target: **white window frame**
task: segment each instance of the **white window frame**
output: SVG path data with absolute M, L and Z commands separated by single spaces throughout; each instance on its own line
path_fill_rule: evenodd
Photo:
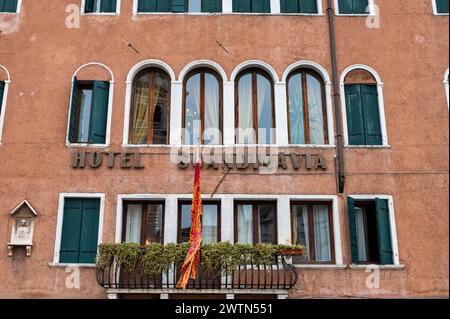
M 48 264 L 51 266 L 68 266 L 72 265 L 80 267 L 95 267 L 95 263 L 93 264 L 73 263 L 59 263 L 60 256 L 61 242 L 64 214 L 65 198 L 87 198 L 100 199 L 99 219 L 98 240 L 98 244 L 102 243 L 103 233 L 104 212 L 105 208 L 105 193 L 59 193 L 59 200 L 57 218 L 57 222 L 55 240 L 54 253 L 53 262 Z
M 444 79 L 443 82 L 446 94 L 446 98 L 448 109 L 449 110 L 450 110 L 449 93 L 449 69 L 447 69 L 444 75 Z
M 11 79 L 10 74 L 6 67 L 2 65 L 0 65 L 0 69 L 4 70 L 6 74 L 7 78 L 3 82 L 5 83 L 2 102 L 1 100 L 0 103 L 1 108 L 0 117 L 0 145 L 2 145 L 2 139 L 4 123 L 5 116 L 7 103 L 8 94 L 9 86 L 11 82 Z
M 114 89 L 114 76 L 110 68 L 104 64 L 96 62 L 91 62 L 81 66 L 76 70 L 72 76 L 69 104 L 68 111 L 67 123 L 66 140 L 66 146 L 71 147 L 82 147 L 93 148 L 106 147 L 110 145 L 111 134 L 112 118 L 113 101 Z M 74 80 L 79 71 L 86 67 L 90 66 L 99 66 L 105 68 L 109 72 L 111 79 L 109 82 L 110 86 L 109 87 L 108 112 L 107 117 L 107 122 L 105 143 L 103 144 L 75 143 L 71 143 L 69 139 L 70 126 L 71 114 L 71 108 L 73 93 L 73 86 Z
M 340 84 L 341 106 L 342 118 L 343 122 L 344 136 L 345 147 L 352 148 L 390 148 L 388 140 L 387 126 L 386 122 L 384 102 L 383 87 L 383 83 L 378 73 L 372 68 L 366 65 L 360 64 L 356 64 L 346 68 L 341 75 Z M 380 119 L 380 123 L 382 136 L 382 145 L 349 145 L 348 127 L 348 123 L 346 110 L 347 108 L 346 104 L 345 91 L 345 78 L 350 72 L 358 69 L 367 71 L 374 77 L 377 83 L 378 103 Z
M 400 263 L 399 253 L 398 246 L 398 241 L 396 225 L 395 213 L 393 195 L 354 195 L 350 194 L 347 196 L 357 200 L 370 200 L 381 199 L 388 200 L 389 206 L 390 233 L 391 237 L 391 242 L 393 254 L 393 265 L 382 265 L 378 267 L 382 268 L 388 268 L 393 266 L 402 267 Z M 350 264 L 354 268 L 360 267 L 365 268 L 369 265 Z
M 80 10 L 81 15 L 88 15 L 86 16 L 93 15 L 103 15 L 108 16 L 120 15 L 121 1 L 122 0 L 117 0 L 116 5 L 116 11 L 114 12 L 98 12 L 86 13 L 85 10 L 85 6 L 86 0 L 82 0 Z M 97 1 L 99 0 L 95 0 Z
M 376 15 L 375 4 L 375 0 L 368 0 L 369 2 L 369 13 L 365 14 L 352 14 L 342 13 L 342 15 L 339 11 L 339 5 L 338 0 L 334 0 L 335 10 L 335 15 L 340 16 L 354 16 L 352 17 L 363 16 L 365 17 L 370 16 L 374 16 Z
M 22 4 L 22 0 L 18 0 L 16 12 L 0 12 L 0 15 L 5 14 L 19 14 L 21 11 Z
M 169 148 L 175 145 L 181 145 L 181 134 L 179 140 L 175 137 L 180 134 L 175 134 L 177 128 L 181 128 L 182 117 L 182 97 L 183 89 L 182 82 L 178 81 L 173 70 L 166 62 L 159 60 L 145 60 L 138 63 L 131 68 L 127 76 L 126 82 L 126 86 L 124 118 L 124 129 L 123 134 L 122 147 L 128 147 L 132 148 L 137 147 L 160 148 Z M 170 140 L 168 145 L 148 144 L 129 144 L 129 134 L 131 110 L 132 85 L 135 77 L 142 70 L 151 67 L 158 68 L 166 72 L 171 81 L 170 119 L 169 136 Z
M 229 194 L 215 194 L 214 199 L 221 202 L 221 240 L 234 243 L 234 201 L 246 200 L 277 201 L 277 222 L 278 244 L 291 244 L 291 201 L 323 201 L 332 203 L 334 240 L 335 250 L 335 264 L 328 265 L 298 265 L 297 268 L 344 268 L 342 256 L 342 249 L 339 204 L 337 195 L 261 195 L 239 194 L 227 195 Z M 178 227 L 178 201 L 185 200 L 192 200 L 192 195 L 186 194 L 119 194 L 117 198 L 116 219 L 115 242 L 119 244 L 122 240 L 123 206 L 124 201 L 142 200 L 157 201 L 165 200 L 164 244 L 173 243 L 177 243 Z M 203 194 L 202 197 L 206 198 L 210 198 L 210 194 Z
M 450 14 L 448 13 L 440 13 L 437 11 L 437 7 L 436 0 L 430 0 L 432 1 L 433 13 L 436 16 L 447 16 Z
M 279 108 L 284 109 L 286 113 L 281 115 L 287 119 L 276 124 L 282 125 L 281 131 L 284 138 L 283 140 L 288 146 L 312 148 L 335 148 L 335 139 L 333 118 L 334 118 L 332 103 L 332 99 L 331 80 L 329 75 L 325 68 L 318 63 L 312 61 L 302 60 L 294 63 L 287 67 L 283 74 L 282 80 L 280 84 L 283 87 L 280 94 L 284 94 L 284 100 L 283 97 L 279 97 L 280 103 Z M 320 75 L 324 84 L 325 94 L 325 99 L 328 130 L 328 144 L 319 145 L 307 144 L 288 144 L 289 138 L 288 126 L 289 120 L 287 89 L 288 84 L 287 80 L 290 74 L 299 69 L 311 69 Z

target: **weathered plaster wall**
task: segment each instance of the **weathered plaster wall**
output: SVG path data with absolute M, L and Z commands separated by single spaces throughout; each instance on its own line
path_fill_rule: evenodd
M 20 15 L 0 15 L 0 63 L 12 73 L 0 151 L 0 251 L 0 297 L 105 297 L 105 292 L 96 283 L 93 269 L 81 269 L 81 290 L 66 289 L 66 269 L 47 266 L 53 260 L 58 196 L 62 192 L 106 192 L 104 241 L 114 241 L 117 193 L 191 193 L 193 171 L 179 169 L 168 161 L 167 150 L 143 149 L 147 169 L 136 171 L 98 169 L 70 170 L 70 150 L 65 144 L 71 76 L 79 66 L 94 61 L 104 63 L 114 72 L 115 84 L 110 147 L 102 150 L 122 151 L 122 142 L 126 75 L 135 64 L 146 59 L 160 59 L 169 64 L 177 75 L 186 64 L 196 59 L 210 59 L 220 64 L 229 76 L 238 64 L 249 59 L 261 59 L 272 65 L 281 77 L 287 66 L 296 61 L 309 60 L 319 63 L 331 74 L 327 17 L 215 15 L 208 16 L 172 15 L 132 16 L 132 0 L 122 1 L 121 16 L 81 17 L 81 29 L 65 28 L 67 4 L 82 2 L 73 0 L 45 1 L 24 0 Z M 292 297 L 345 296 L 448 296 L 449 260 L 448 112 L 442 79 L 448 64 L 448 17 L 432 16 L 431 0 L 402 1 L 376 0 L 381 9 L 381 29 L 367 29 L 364 17 L 335 17 L 339 73 L 349 65 L 361 63 L 373 67 L 383 80 L 388 135 L 391 149 L 346 149 L 345 154 L 347 179 L 346 194 L 389 194 L 394 196 L 400 259 L 404 270 L 382 270 L 381 290 L 367 291 L 364 284 L 367 274 L 362 270 L 301 270 L 300 288 L 291 292 Z M 235 194 L 337 194 L 333 164 L 329 167 L 325 174 L 281 174 L 270 176 L 238 174 L 229 176 L 217 192 Z M 7 257 L 6 245 L 10 238 L 11 221 L 8 214 L 23 198 L 29 200 L 38 212 L 32 257 L 27 258 L 20 253 L 12 258 Z M 350 263 L 345 197 L 339 201 L 344 263 Z M 203 175 L 203 192 L 210 193 L 221 178 L 221 172 L 205 171 Z M 331 164 L 335 149 L 323 150 Z M 83 70 L 88 76 L 102 70 Z M 139 53 L 129 48 L 125 42 L 132 43 Z M 226 46 L 227 53 L 216 41 Z

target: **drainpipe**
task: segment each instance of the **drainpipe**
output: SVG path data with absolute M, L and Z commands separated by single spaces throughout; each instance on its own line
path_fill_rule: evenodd
M 336 124 L 337 154 L 337 159 L 338 163 L 337 174 L 338 187 L 339 193 L 343 193 L 345 186 L 345 173 L 344 169 L 343 146 L 342 138 L 341 119 L 341 114 L 339 86 L 337 70 L 336 45 L 335 44 L 334 19 L 334 14 L 332 4 L 333 0 L 328 0 L 328 5 L 327 12 L 329 24 L 330 47 L 331 53 L 332 70 L 333 92 L 334 105 Z

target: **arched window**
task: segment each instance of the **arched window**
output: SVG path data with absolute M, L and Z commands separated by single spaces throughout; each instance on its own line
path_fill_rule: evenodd
M 187 75 L 184 82 L 183 107 L 183 125 L 184 131 L 183 140 L 184 144 L 189 145 L 203 144 L 206 145 L 215 145 L 222 144 L 222 91 L 221 78 L 216 72 L 206 68 L 201 68 L 194 70 Z
M 348 144 L 357 146 L 376 145 L 383 145 L 383 136 L 381 124 L 380 110 L 378 94 L 377 79 L 369 72 L 362 69 L 355 69 L 346 75 L 344 82 L 345 95 L 346 115 L 348 138 Z
M 288 104 L 289 124 L 288 122 L 290 144 L 312 144 L 319 145 L 328 144 L 327 121 L 325 99 L 325 91 L 323 79 L 315 71 L 308 69 L 299 69 L 292 73 L 288 79 Z
M 129 144 L 133 144 L 137 145 L 144 144 L 161 144 L 165 145 L 169 144 L 169 133 L 170 97 L 170 77 L 163 71 L 157 68 L 148 68 L 139 72 L 134 79 L 133 85 L 132 106 L 130 119 Z
M 237 76 L 236 83 L 236 114 L 237 144 L 273 144 L 275 140 L 274 130 L 275 126 L 274 118 L 273 83 L 269 75 L 260 69 L 252 68 L 244 71 Z

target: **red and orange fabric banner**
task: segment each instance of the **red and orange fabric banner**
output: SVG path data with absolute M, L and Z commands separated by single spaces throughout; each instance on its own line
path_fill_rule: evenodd
M 202 242 L 202 226 L 201 222 L 202 208 L 202 204 L 200 188 L 200 161 L 196 163 L 195 176 L 194 189 L 191 213 L 190 247 L 189 249 L 181 270 L 181 276 L 176 287 L 179 289 L 185 289 L 190 278 L 191 279 L 196 280 L 198 266 L 200 257 L 200 250 Z

